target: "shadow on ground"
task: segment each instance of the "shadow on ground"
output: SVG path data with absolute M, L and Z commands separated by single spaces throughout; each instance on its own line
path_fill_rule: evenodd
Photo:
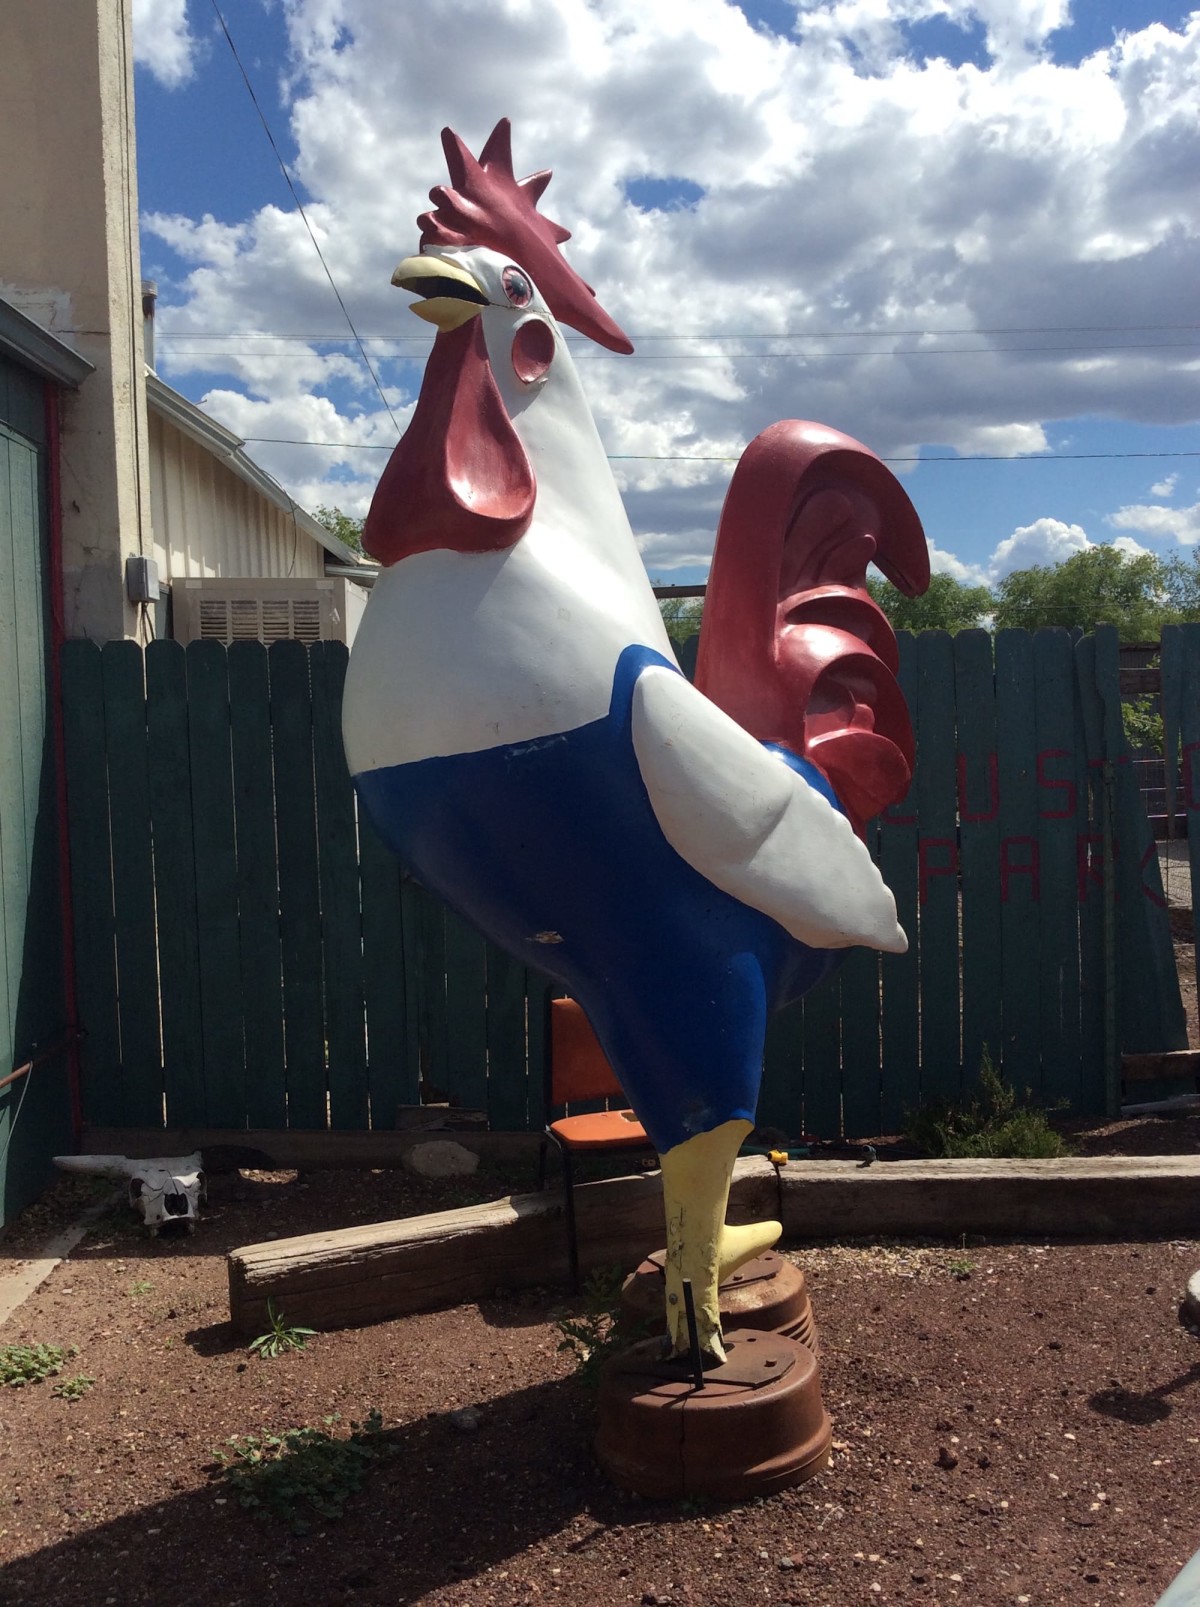
M 609 1486 L 591 1456 L 592 1406 L 575 1379 L 561 1379 L 515 1392 L 481 1407 L 479 1428 L 465 1433 L 441 1412 L 380 1435 L 386 1454 L 369 1465 L 363 1488 L 349 1499 L 342 1519 L 328 1522 L 299 1502 L 296 1513 L 312 1522 L 311 1533 L 294 1535 L 286 1523 L 242 1510 L 214 1464 L 208 1486 L 145 1505 L 126 1516 L 91 1527 L 7 1565 L 0 1588 L 2 1604 L 121 1603 L 121 1607 L 154 1602 L 170 1599 L 244 1604 L 409 1603 L 442 1586 L 466 1585 L 490 1568 L 508 1568 L 549 1587 L 551 1556 L 539 1563 L 537 1546 L 582 1515 L 586 1522 L 566 1548 L 580 1552 L 615 1527 L 694 1517 L 685 1506 L 640 1501 Z
M 1152 1390 L 1143 1392 L 1130 1391 L 1116 1385 L 1089 1396 L 1088 1404 L 1095 1412 L 1136 1425 L 1146 1425 L 1160 1421 L 1171 1415 L 1173 1407 L 1166 1397 L 1200 1383 L 1200 1362 L 1196 1362 L 1185 1372 Z

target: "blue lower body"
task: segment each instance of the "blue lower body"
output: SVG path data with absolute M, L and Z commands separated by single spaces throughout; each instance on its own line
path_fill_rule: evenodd
M 635 648 L 620 659 L 609 715 L 571 732 L 516 745 L 360 773 L 354 781 L 375 828 L 412 874 L 501 946 L 559 983 L 583 1005 L 633 1106 L 660 1152 L 731 1119 L 754 1120 L 767 1018 L 773 1009 L 800 996 L 833 969 L 842 951 L 815 950 L 797 942 L 773 920 L 717 889 L 676 854 L 658 827 L 638 769 L 630 732 L 631 690 L 643 667 L 666 662 L 648 649 Z M 782 756 L 833 801 L 828 784 L 814 768 L 786 753 Z

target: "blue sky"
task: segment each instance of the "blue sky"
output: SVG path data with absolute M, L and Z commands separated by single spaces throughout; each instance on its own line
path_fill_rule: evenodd
M 416 245 L 415 216 L 443 174 L 437 131 L 448 121 L 477 149 L 498 115 L 512 115 L 518 165 L 556 168 L 543 208 L 575 233 L 567 252 L 638 345 L 635 357 L 616 360 L 584 340 L 572 343 L 651 573 L 678 581 L 702 578 L 731 461 L 752 435 L 779 416 L 814 417 L 863 439 L 895 463 L 922 516 L 938 567 L 974 580 L 1113 540 L 1166 555 L 1200 539 L 1200 306 L 1195 239 L 1200 230 L 1200 14 L 1146 0 L 800 0 L 696 0 L 685 12 L 663 0 L 444 0 L 445 29 L 367 0 L 226 0 L 228 29 L 385 394 L 368 376 L 209 0 L 137 0 L 135 34 L 143 274 L 159 280 L 158 371 L 247 439 L 251 451 L 305 506 L 332 502 L 361 513 L 416 393 L 428 340 L 388 282 L 393 263 Z

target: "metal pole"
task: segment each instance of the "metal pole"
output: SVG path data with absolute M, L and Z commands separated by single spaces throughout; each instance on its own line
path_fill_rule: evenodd
M 690 1358 L 694 1387 L 700 1391 L 705 1387 L 702 1361 L 691 1281 L 684 1279 L 682 1285 L 689 1338 Z

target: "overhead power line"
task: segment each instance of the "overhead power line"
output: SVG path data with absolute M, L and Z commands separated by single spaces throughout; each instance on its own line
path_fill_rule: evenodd
M 802 351 L 782 352 L 763 351 L 679 353 L 615 353 L 603 351 L 575 351 L 575 362 L 630 361 L 646 363 L 677 362 L 689 363 L 761 360 L 780 360 L 796 362 L 836 361 L 861 361 L 872 358 L 941 357 L 952 355 L 993 356 L 1013 354 L 1070 353 L 1083 357 L 1111 351 L 1195 350 L 1198 341 L 1178 342 L 1122 343 L 1097 343 L 1092 345 L 943 347 L 884 349 L 873 351 L 811 352 Z M 280 355 L 268 349 L 248 350 L 240 343 L 235 351 L 225 352 L 187 347 L 170 347 L 173 356 L 201 356 L 213 359 L 233 357 L 269 357 Z M 389 360 L 420 361 L 427 354 L 423 351 L 376 354 Z
M 302 220 L 367 370 L 399 435 L 400 428 L 380 382 L 323 253 L 292 179 L 235 45 L 217 0 L 210 0 L 217 18 L 297 209 Z
M 964 454 L 884 456 L 880 460 L 887 463 L 1027 462 L 1032 463 L 1137 459 L 1183 459 L 1200 457 L 1200 450 L 1178 450 L 1172 451 L 1012 454 Z M 392 444 L 304 440 L 300 438 L 245 436 L 245 444 L 283 444 L 328 449 L 378 451 L 393 451 Z M 702 462 L 737 463 L 741 455 L 706 454 L 605 454 L 611 462 Z
M 992 337 L 1006 335 L 1172 333 L 1200 330 L 1200 323 L 1085 326 L 1018 326 L 990 328 L 955 327 L 906 329 L 878 328 L 859 330 L 787 331 L 749 331 L 703 334 L 633 334 L 631 340 L 686 342 L 759 339 L 765 340 L 922 338 L 971 335 Z M 275 339 L 327 344 L 347 344 L 345 337 L 258 330 L 188 331 L 181 336 L 160 335 L 160 339 L 182 338 L 212 340 Z M 397 333 L 367 335 L 362 338 L 374 341 L 430 341 L 431 336 L 417 332 L 409 335 Z M 591 344 L 588 337 L 564 330 L 564 336 L 570 344 Z

